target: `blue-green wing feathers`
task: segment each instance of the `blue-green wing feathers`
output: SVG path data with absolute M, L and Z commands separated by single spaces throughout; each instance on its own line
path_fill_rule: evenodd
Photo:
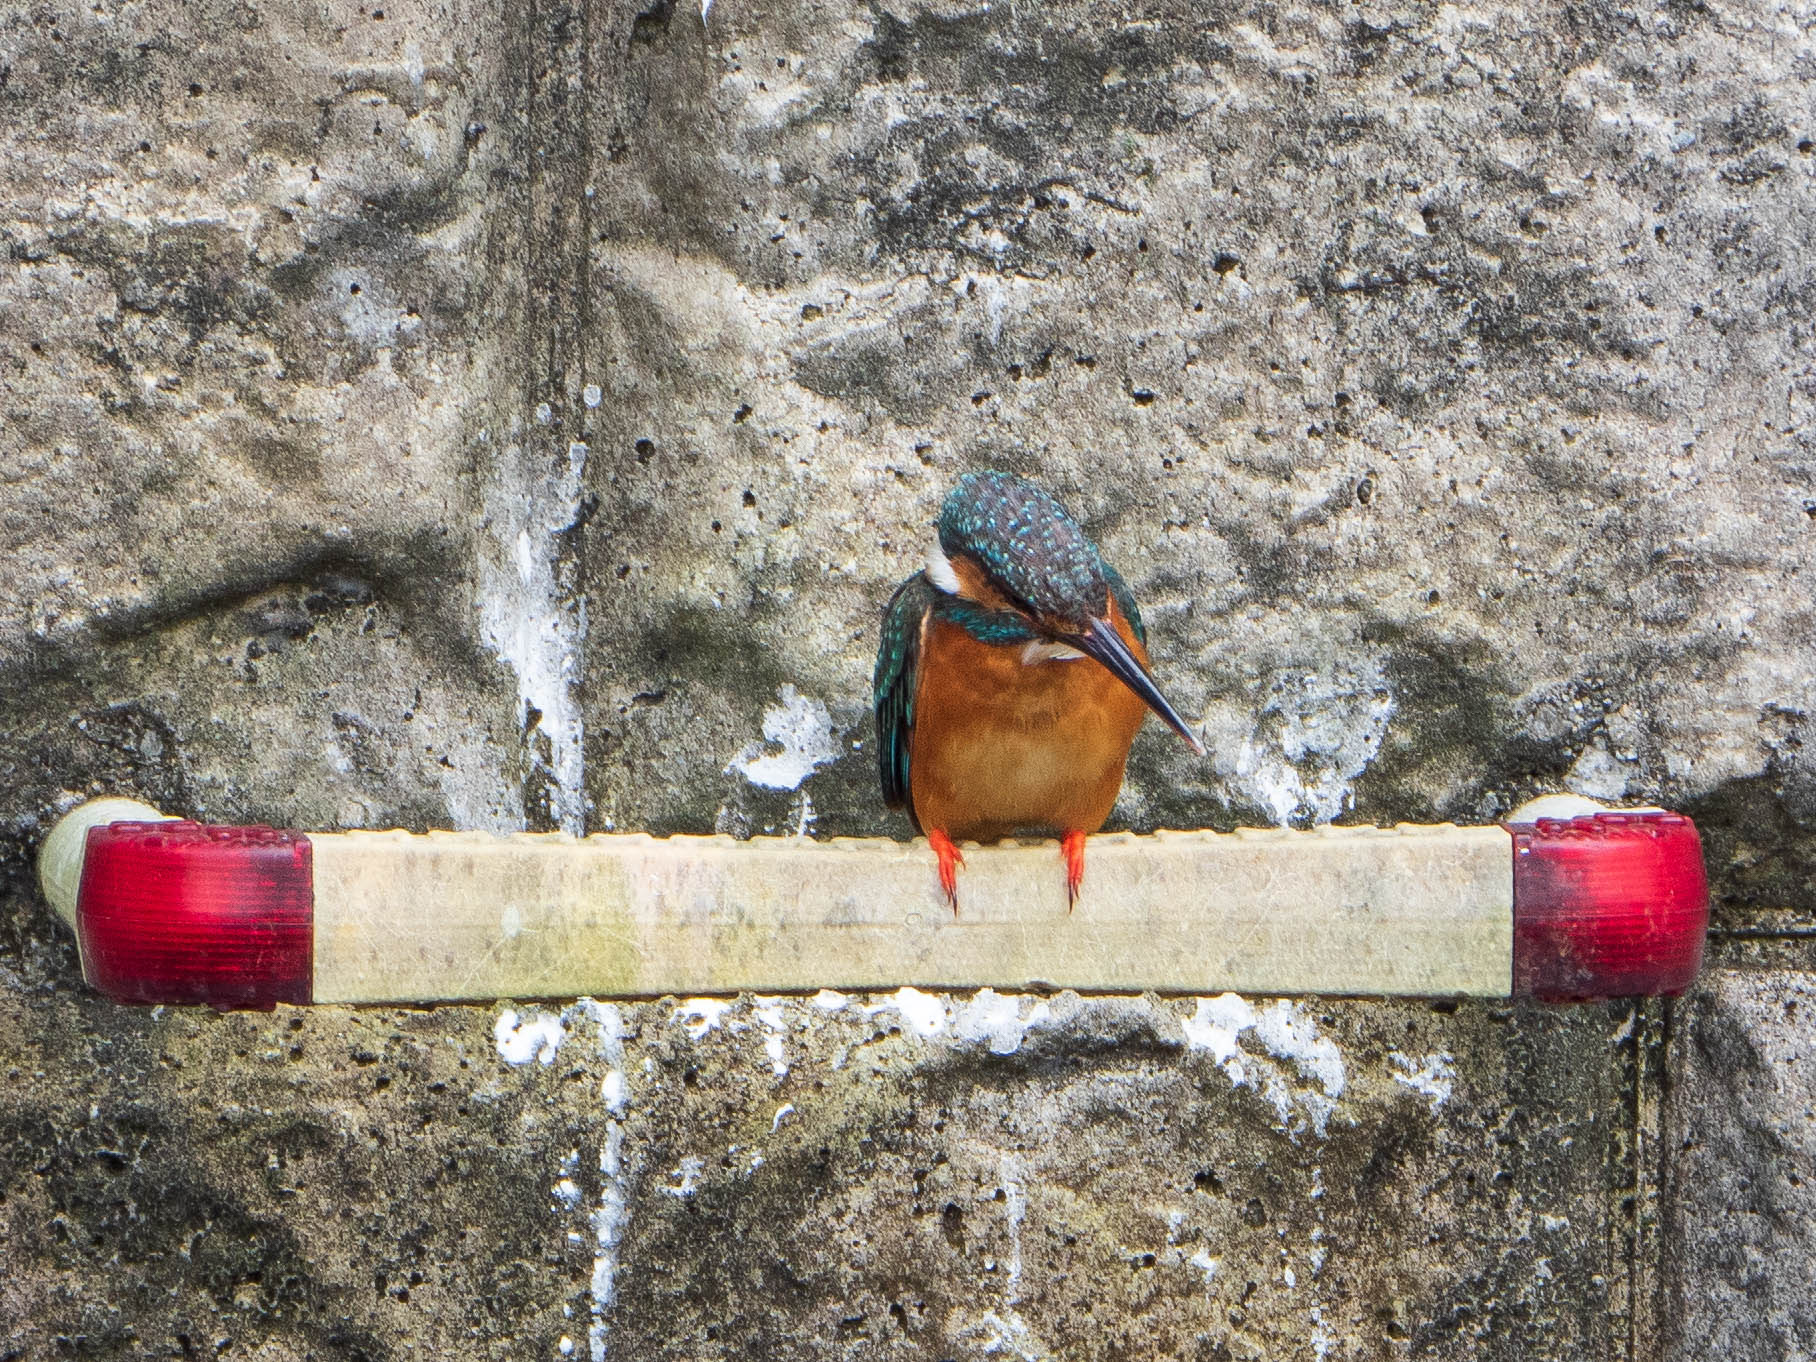
M 920 572 L 900 585 L 884 614 L 873 684 L 880 780 L 885 804 L 892 809 L 907 808 L 913 821 L 910 793 L 910 751 L 921 642 L 928 613 L 932 608 L 938 592 Z

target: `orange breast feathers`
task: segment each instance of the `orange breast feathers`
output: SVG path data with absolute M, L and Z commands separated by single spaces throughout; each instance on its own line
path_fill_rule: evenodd
M 1107 818 L 1119 792 L 1129 748 L 1147 710 L 1143 702 L 1093 658 L 1024 662 L 1024 644 L 986 645 L 934 614 L 930 614 L 923 639 L 910 752 L 911 797 L 920 827 L 945 831 L 951 838 L 992 841 L 1019 831 L 1096 832 Z M 1109 620 L 1145 667 L 1145 650 L 1112 599 Z

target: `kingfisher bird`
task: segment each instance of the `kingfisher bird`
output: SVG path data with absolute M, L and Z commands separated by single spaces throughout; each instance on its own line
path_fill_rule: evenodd
M 1057 500 L 1025 479 L 999 471 L 961 475 L 943 503 L 927 565 L 897 588 L 885 612 L 874 678 L 880 780 L 886 805 L 906 810 L 937 856 L 939 882 L 957 914 L 956 870 L 963 862 L 954 839 L 990 842 L 1018 832 L 1052 832 L 1060 836 L 1069 904 L 1075 904 L 1084 869 L 1085 835 L 1101 829 L 1118 795 L 1133 737 L 1150 708 L 1200 756 L 1201 741 L 1163 695 L 1149 673 L 1141 613 L 1125 582 Z

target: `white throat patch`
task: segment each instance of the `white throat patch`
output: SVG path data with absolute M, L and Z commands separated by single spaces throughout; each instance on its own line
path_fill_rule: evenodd
M 950 560 L 936 539 L 929 551 L 925 567 L 925 576 L 938 590 L 946 594 L 963 597 L 962 584 Z M 1035 639 L 1026 643 L 1021 650 L 1020 659 L 1024 665 L 1034 665 L 1048 662 L 1076 660 L 1086 655 L 1066 644 L 1051 640 Z
M 1021 655 L 1021 660 L 1026 666 L 1047 662 L 1077 660 L 1086 655 L 1064 643 L 1039 639 L 1030 641 L 1024 645 Z
M 928 554 L 925 571 L 930 582 L 944 594 L 961 595 L 961 584 L 950 561 L 936 538 Z

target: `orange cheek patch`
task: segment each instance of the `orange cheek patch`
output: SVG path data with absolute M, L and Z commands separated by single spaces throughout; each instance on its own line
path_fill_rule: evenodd
M 1004 610 L 1012 608 L 1009 601 L 990 583 L 981 567 L 974 559 L 962 554 L 950 559 L 951 565 L 960 585 L 959 595 L 993 609 Z

